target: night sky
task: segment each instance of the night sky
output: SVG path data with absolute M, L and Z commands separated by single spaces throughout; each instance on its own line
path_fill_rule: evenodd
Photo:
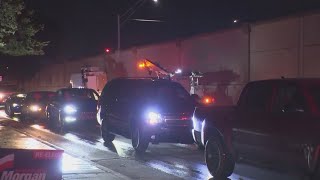
M 163 23 L 140 22 L 129 20 L 122 26 L 121 35 L 122 48 L 127 48 L 132 46 L 158 42 L 185 37 L 198 33 L 209 32 L 223 28 L 235 26 L 232 20 L 237 19 L 243 22 L 248 21 L 253 21 L 318 9 L 320 6 L 320 0 L 211 0 L 158 0 L 157 5 L 151 0 L 147 0 L 140 8 L 139 7 L 130 19 L 138 18 L 163 20 Z M 26 0 L 28 8 L 35 10 L 38 20 L 45 24 L 45 31 L 38 36 L 42 39 L 51 41 L 50 46 L 46 49 L 47 57 L 64 57 L 69 58 L 87 56 L 103 52 L 104 47 L 108 47 L 114 49 L 117 47 L 117 14 L 122 14 L 135 4 L 138 0 Z

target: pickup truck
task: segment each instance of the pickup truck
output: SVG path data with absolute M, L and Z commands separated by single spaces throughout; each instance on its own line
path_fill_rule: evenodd
M 320 125 L 320 79 L 275 79 L 250 82 L 245 86 L 236 105 L 232 107 L 206 107 L 196 108 L 193 117 L 193 136 L 194 140 L 198 146 L 205 146 L 205 159 L 208 169 L 212 176 L 219 178 L 229 177 L 232 173 L 236 162 L 247 162 L 262 166 L 279 170 L 298 172 L 308 176 L 312 179 L 320 179 L 319 173 Z

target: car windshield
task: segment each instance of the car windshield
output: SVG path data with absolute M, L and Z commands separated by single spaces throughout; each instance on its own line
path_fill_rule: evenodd
M 170 103 L 191 102 L 192 99 L 188 93 L 181 85 L 173 83 L 157 83 L 150 86 L 144 87 L 142 91 L 145 93 L 143 94 L 147 94 L 151 97 L 155 97 L 158 101 Z
M 33 93 L 29 93 L 27 96 L 27 100 L 30 101 L 47 101 L 52 99 L 55 95 L 55 93 L 53 92 L 31 92 Z
M 96 100 L 96 98 L 94 92 L 92 90 L 84 89 L 71 89 L 69 90 L 64 90 L 63 93 L 63 97 L 66 99 L 85 99 Z

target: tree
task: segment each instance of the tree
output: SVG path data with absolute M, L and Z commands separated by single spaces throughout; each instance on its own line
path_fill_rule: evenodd
M 43 48 L 48 45 L 48 42 L 42 42 L 35 39 L 35 35 L 45 27 L 36 23 L 32 20 L 33 16 L 33 11 L 28 11 L 25 7 L 23 0 L 0 0 L 0 54 L 15 56 L 36 55 L 43 55 L 44 53 Z

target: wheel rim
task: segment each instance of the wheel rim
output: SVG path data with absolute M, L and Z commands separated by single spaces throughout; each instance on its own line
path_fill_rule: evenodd
M 215 142 L 208 141 L 208 143 L 206 149 L 206 158 L 205 156 L 206 162 L 208 169 L 213 176 L 215 175 L 219 168 L 221 163 L 221 151 L 217 143 Z
M 134 148 L 138 147 L 139 143 L 139 139 L 140 133 L 138 128 L 136 127 L 135 126 L 132 136 L 132 143 Z
M 314 146 L 310 145 L 306 145 L 304 148 L 304 155 L 307 162 L 308 169 L 312 171 L 314 170 L 316 163 L 316 155 L 317 157 L 316 148 Z

